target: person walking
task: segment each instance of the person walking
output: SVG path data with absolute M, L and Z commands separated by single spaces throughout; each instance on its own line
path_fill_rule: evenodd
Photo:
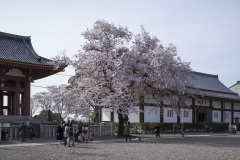
M 30 140 L 34 140 L 32 139 L 33 137 L 34 132 L 33 128 L 33 125 L 30 121 L 29 126 L 29 136 Z
M 87 144 L 88 142 L 88 137 L 89 139 L 88 134 L 88 125 L 84 124 L 83 129 L 82 127 L 83 132 L 82 130 L 83 134 L 82 138 L 83 144 L 85 140 Z
M 72 123 L 70 123 L 67 131 L 68 137 L 68 147 L 71 147 L 70 142 L 72 145 L 73 147 L 74 145 L 74 140 L 75 142 L 74 137 L 74 132 Z
M 69 122 L 68 124 L 67 122 L 64 126 L 64 131 L 63 135 L 64 145 L 65 147 L 67 145 L 68 133 Z
M 3 127 L 1 129 L 1 139 L 3 142 L 8 140 L 7 136 L 8 132 L 8 130 Z
M 78 123 L 78 127 L 77 131 L 78 137 L 77 141 L 80 142 L 82 141 L 82 123 L 80 123 L 82 122 Z
M 58 143 L 60 146 L 62 139 L 63 141 L 64 133 L 64 123 L 62 123 L 64 122 L 60 123 L 57 129 L 57 137 Z
M 21 138 L 21 142 L 26 142 L 26 126 L 24 122 L 23 122 L 19 129 L 19 133 Z
M 128 137 L 130 142 L 131 142 L 130 129 L 130 122 L 128 121 L 127 120 L 124 124 L 124 133 L 126 137 L 126 142 L 128 141 Z
M 91 129 L 89 132 L 89 137 L 90 141 L 93 141 L 93 137 L 95 136 L 93 131 Z
M 160 138 L 160 125 L 158 124 L 156 124 L 155 129 L 156 138 Z
M 78 129 L 74 129 L 74 134 L 73 132 L 74 137 L 74 141 L 77 142 L 78 142 Z
M 181 134 L 183 138 L 185 135 L 185 128 L 184 123 L 182 123 L 181 128 Z
M 173 126 L 173 134 L 176 134 L 177 129 L 177 125 L 175 123 Z

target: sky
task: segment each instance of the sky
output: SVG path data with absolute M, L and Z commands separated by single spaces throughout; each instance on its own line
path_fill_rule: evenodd
M 50 59 L 64 51 L 71 57 L 79 51 L 84 43 L 84 39 L 81 35 L 87 28 L 91 29 L 95 21 L 100 20 L 105 20 L 117 26 L 126 26 L 135 34 L 140 33 L 141 24 L 151 35 L 160 39 L 161 43 L 165 46 L 172 42 L 177 48 L 179 57 L 186 62 L 191 62 L 191 67 L 194 71 L 216 75 L 218 75 L 220 81 L 228 87 L 233 85 L 240 80 L 240 7 L 240 0 L 133 0 L 44 0 L 38 1 L 34 0 L 0 0 L 0 31 L 25 36 L 31 36 L 33 46 L 38 55 Z M 43 79 L 37 80 L 32 84 L 31 95 L 44 91 L 48 91 L 45 87 L 52 85 L 66 84 L 70 77 L 66 75 L 74 75 L 74 69 L 68 66 L 65 71 L 60 73 L 64 75 L 54 75 Z

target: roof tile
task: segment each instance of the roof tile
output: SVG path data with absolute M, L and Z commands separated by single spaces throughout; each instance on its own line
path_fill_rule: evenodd
M 40 65 L 48 66 L 52 66 L 52 64 L 47 63 L 51 61 L 51 60 L 40 56 L 35 52 L 31 43 L 31 41 L 30 37 L 15 35 L 2 32 L 0 32 L 0 60 L 4 60 L 9 61 L 24 63 Z M 41 61 L 38 60 L 39 56 L 41 59 Z

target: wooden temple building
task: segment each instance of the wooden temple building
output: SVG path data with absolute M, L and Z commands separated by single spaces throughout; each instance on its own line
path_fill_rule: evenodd
M 23 36 L 0 32 L 0 115 L 26 116 L 30 116 L 30 100 L 31 82 L 57 73 L 64 70 L 66 66 L 65 64 L 61 64 L 58 69 L 55 69 L 53 63 L 52 65 L 51 60 L 40 56 L 35 52 L 31 42 L 30 36 Z
M 128 114 L 130 122 L 151 123 L 159 122 L 164 123 L 218 123 L 238 123 L 240 116 L 240 97 L 236 91 L 240 91 L 240 82 L 230 88 L 233 90 L 231 90 L 223 84 L 222 84 L 218 78 L 218 75 L 215 75 L 197 72 L 193 72 L 196 77 L 189 79 L 195 88 L 199 89 L 199 95 L 196 95 L 187 99 L 187 104 L 186 109 L 181 107 L 181 113 L 180 117 L 171 107 L 167 107 L 172 104 L 170 104 L 166 101 L 164 101 L 164 107 L 157 106 L 157 111 L 153 112 L 153 107 L 156 108 L 156 104 L 153 98 L 145 99 L 145 105 L 143 109 L 145 111 L 141 114 L 137 113 L 132 113 Z M 101 121 L 109 121 L 118 122 L 118 117 L 117 113 L 112 113 L 108 108 L 102 109 L 101 116 Z M 138 105 L 134 109 L 140 110 Z

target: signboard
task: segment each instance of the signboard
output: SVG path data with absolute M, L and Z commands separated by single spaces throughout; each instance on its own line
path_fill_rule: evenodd
M 0 127 L 9 128 L 10 127 L 10 123 L 0 123 Z

